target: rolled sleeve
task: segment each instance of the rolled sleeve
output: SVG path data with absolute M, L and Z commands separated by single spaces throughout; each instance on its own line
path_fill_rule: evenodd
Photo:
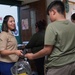
M 55 43 L 56 34 L 54 33 L 53 29 L 49 24 L 46 29 L 45 36 L 45 43 L 43 44 L 48 45 L 54 45 Z
M 7 38 L 4 34 L 0 34 L 0 50 L 5 50 L 6 48 L 7 42 Z

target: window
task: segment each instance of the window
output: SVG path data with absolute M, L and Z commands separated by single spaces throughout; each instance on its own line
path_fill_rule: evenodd
M 16 6 L 4 5 L 0 4 L 0 31 L 1 33 L 1 28 L 3 20 L 3 18 L 7 15 L 12 15 L 14 17 L 16 25 L 16 30 L 14 34 L 15 36 L 19 36 L 18 21 L 18 7 Z

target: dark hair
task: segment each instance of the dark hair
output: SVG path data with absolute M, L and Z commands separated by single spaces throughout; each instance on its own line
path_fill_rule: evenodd
M 75 20 L 75 14 L 74 12 L 71 16 L 71 20 Z
M 45 30 L 47 25 L 46 21 L 44 20 L 39 20 L 41 21 L 36 22 L 35 26 L 38 27 L 39 31 Z
M 52 9 L 56 9 L 58 13 L 63 14 L 64 16 L 65 7 L 63 2 L 61 1 L 55 1 L 51 2 L 47 9 L 47 13 L 49 16 L 49 11 Z
M 8 25 L 7 24 L 10 17 L 14 17 L 10 15 L 6 15 L 3 20 L 2 27 L 2 31 L 8 32 Z M 13 31 L 15 31 L 16 28 L 12 30 Z

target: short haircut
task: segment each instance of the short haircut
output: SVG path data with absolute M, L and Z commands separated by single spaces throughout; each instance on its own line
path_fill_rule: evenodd
M 64 3 L 61 1 L 55 1 L 51 2 L 47 9 L 47 13 L 49 16 L 49 11 L 52 9 L 56 9 L 58 13 L 63 14 L 64 16 L 65 8 Z
M 71 16 L 71 20 L 75 20 L 75 14 L 74 12 Z
M 7 24 L 10 17 L 14 18 L 12 17 L 14 16 L 8 15 L 6 15 L 3 20 L 2 27 L 2 31 L 8 32 L 8 25 Z M 15 31 L 16 28 L 12 30 L 13 31 Z

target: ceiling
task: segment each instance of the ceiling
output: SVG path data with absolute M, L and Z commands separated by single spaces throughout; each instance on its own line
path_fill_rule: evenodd
M 75 0 L 70 0 L 68 1 L 75 2 Z
M 17 6 L 21 5 L 26 4 L 33 2 L 38 1 L 40 0 L 0 0 L 0 4 L 4 4 L 11 5 L 19 5 Z
M 18 0 L 16 1 L 21 1 L 22 6 L 23 4 L 27 4 L 33 2 L 38 1 L 40 0 Z
M 12 5 L 17 5 L 17 6 L 21 5 L 22 1 L 14 0 L 0 0 L 0 4 Z

